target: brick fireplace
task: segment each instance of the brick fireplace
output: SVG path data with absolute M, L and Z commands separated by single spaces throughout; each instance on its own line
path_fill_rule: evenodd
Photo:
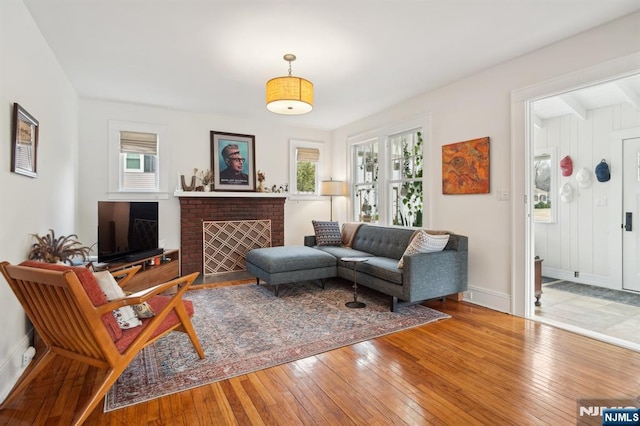
M 233 193 L 235 195 L 226 196 L 219 193 L 193 193 L 185 192 L 178 196 L 180 200 L 181 232 L 181 270 L 183 275 L 195 272 L 203 272 L 203 222 L 210 221 L 271 220 L 271 246 L 284 246 L 284 211 L 285 195 L 250 193 L 244 195 Z

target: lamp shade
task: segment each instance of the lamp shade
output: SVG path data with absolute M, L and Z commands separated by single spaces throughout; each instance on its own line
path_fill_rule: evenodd
M 339 196 L 343 196 L 347 195 L 347 189 L 346 182 L 343 181 L 327 180 L 321 182 L 320 189 L 320 195 Z
M 304 114 L 310 112 L 313 108 L 313 85 L 310 81 L 303 78 L 291 76 L 273 78 L 266 83 L 266 106 L 269 111 L 279 114 L 290 115 Z

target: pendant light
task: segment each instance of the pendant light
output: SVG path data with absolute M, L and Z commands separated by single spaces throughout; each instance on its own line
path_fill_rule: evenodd
M 291 62 L 296 60 L 296 56 L 292 54 L 285 54 L 283 59 L 289 63 L 288 76 L 273 78 L 266 83 L 266 106 L 268 110 L 274 113 L 288 115 L 296 115 L 308 113 L 313 109 L 313 83 L 303 78 L 292 76 Z

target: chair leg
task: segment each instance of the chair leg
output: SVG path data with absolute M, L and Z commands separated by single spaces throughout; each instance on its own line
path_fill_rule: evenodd
M 99 403 L 104 397 L 107 392 L 112 386 L 128 365 L 129 364 L 117 369 L 110 369 L 106 371 L 105 376 L 100 385 L 87 402 L 83 405 L 81 409 L 76 412 L 73 421 L 73 426 L 79 426 L 83 424 Z
M 203 359 L 205 358 L 204 352 L 202 348 L 194 328 L 189 317 L 185 307 L 182 303 L 178 303 L 175 308 L 177 314 L 181 322 L 182 327 L 189 337 L 200 358 Z
M 21 376 L 0 406 L 0 410 L 1 410 L 7 407 L 9 403 L 22 393 L 27 386 L 38 376 L 55 356 L 51 349 L 47 348 L 45 353 L 30 366 L 27 369 Z

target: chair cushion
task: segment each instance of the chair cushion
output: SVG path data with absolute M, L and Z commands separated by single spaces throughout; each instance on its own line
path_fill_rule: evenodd
M 97 307 L 108 303 L 107 299 L 94 276 L 92 271 L 84 267 L 74 267 L 61 264 L 57 264 L 35 261 L 24 261 L 19 265 L 22 266 L 59 271 L 65 271 L 70 270 L 74 272 L 78 278 L 86 293 L 93 305 Z M 114 342 L 122 337 L 122 331 L 118 325 L 114 317 L 111 313 L 104 313 L 101 318 L 111 338 Z
M 122 355 L 126 350 L 135 339 L 153 319 L 142 319 L 142 326 L 128 329 L 122 331 L 122 338 L 116 342 L 116 347 Z M 163 333 L 180 322 L 179 318 L 174 310 L 172 309 L 152 335 L 151 339 Z M 172 296 L 166 296 L 158 295 L 150 298 L 148 302 L 154 312 L 160 313 L 169 304 L 172 299 Z M 193 303 L 188 300 L 182 300 L 190 317 L 193 316 L 194 312 Z

